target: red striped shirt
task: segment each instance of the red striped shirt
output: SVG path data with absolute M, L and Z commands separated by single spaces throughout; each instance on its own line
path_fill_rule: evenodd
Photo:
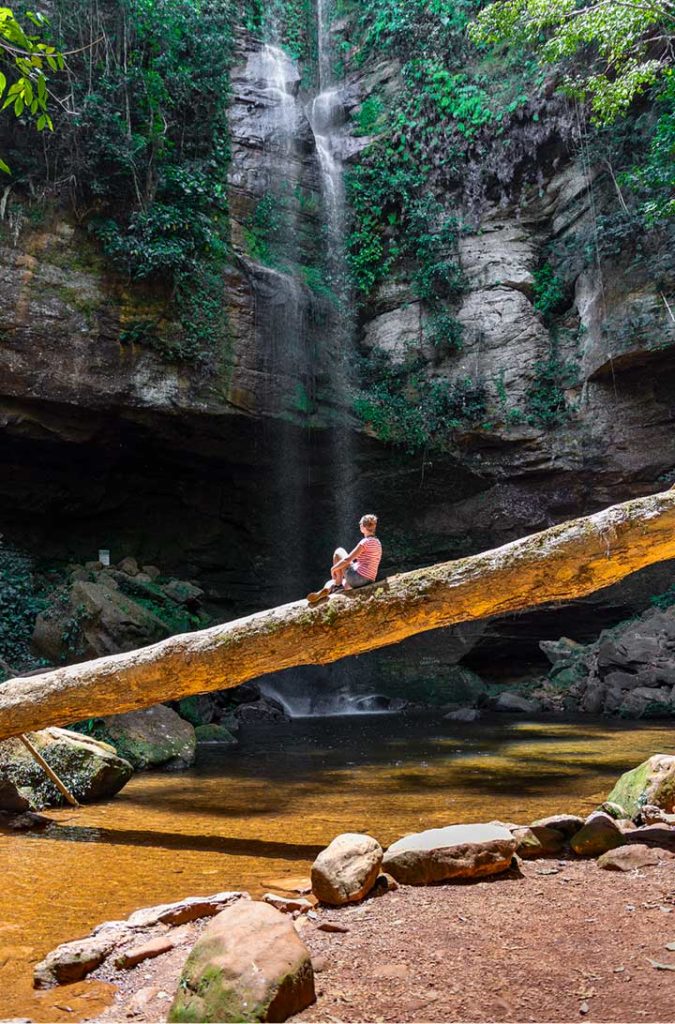
M 376 579 L 378 569 L 382 555 L 382 546 L 378 538 L 374 536 L 368 536 L 361 541 L 358 557 L 354 562 L 354 566 L 357 572 L 365 578 L 373 581 Z

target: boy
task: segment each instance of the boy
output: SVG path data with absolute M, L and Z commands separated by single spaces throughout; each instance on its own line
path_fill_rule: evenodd
M 364 536 L 350 553 L 340 546 L 333 554 L 332 579 L 327 582 L 320 591 L 310 593 L 307 598 L 310 604 L 316 603 L 339 589 L 349 590 L 364 586 L 375 581 L 382 554 L 382 545 L 375 535 L 377 527 L 377 516 L 368 513 L 359 520 L 360 533 Z

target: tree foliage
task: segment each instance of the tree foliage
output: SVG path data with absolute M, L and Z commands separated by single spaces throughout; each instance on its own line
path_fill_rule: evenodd
M 501 44 L 524 44 L 534 49 L 541 64 L 558 65 L 563 70 L 563 87 L 571 95 L 590 100 L 594 121 L 599 124 L 610 123 L 627 110 L 638 95 L 655 83 L 672 64 L 675 23 L 675 4 L 670 0 L 498 0 L 481 10 L 468 32 L 476 43 Z
M 24 27 L 10 8 L 0 6 L 0 92 L 1 110 L 11 109 L 17 118 L 25 117 L 32 119 L 38 131 L 53 129 L 53 122 L 48 110 L 49 88 L 48 72 L 56 73 L 64 69 L 64 58 L 51 43 L 43 41 L 41 34 L 49 25 L 43 15 L 27 12 L 26 17 L 32 28 Z M 6 162 L 0 159 L 0 170 L 10 174 L 10 169 Z

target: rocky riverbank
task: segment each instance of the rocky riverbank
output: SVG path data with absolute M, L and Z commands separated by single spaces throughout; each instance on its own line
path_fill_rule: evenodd
M 675 756 L 657 755 L 621 777 L 601 808 L 584 819 L 562 814 L 525 824 L 497 822 L 451 826 L 404 837 L 384 852 L 372 836 L 343 834 L 316 858 L 310 877 L 272 879 L 261 904 L 244 893 L 228 892 L 138 911 L 124 920 L 100 925 L 87 938 L 60 946 L 35 968 L 35 984 L 41 987 L 91 977 L 116 985 L 115 1003 L 97 1021 L 281 1019 L 299 1013 L 302 1020 L 579 1020 L 668 1021 L 675 989 L 672 924 L 675 896 Z M 259 972 L 250 977 L 252 943 Z

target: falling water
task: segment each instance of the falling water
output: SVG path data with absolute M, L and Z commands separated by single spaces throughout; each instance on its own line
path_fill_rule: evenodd
M 300 78 L 296 63 L 273 41 L 263 45 L 257 57 L 256 72 L 260 92 L 267 104 L 262 118 L 264 136 L 266 195 L 273 198 L 271 215 L 283 225 L 283 244 L 279 246 L 278 265 L 273 267 L 257 264 L 253 277 L 256 305 L 256 337 L 259 355 L 258 362 L 266 388 L 263 404 L 276 418 L 264 427 L 266 448 L 272 452 L 272 477 L 269 481 L 277 514 L 272 519 L 274 554 L 270 575 L 273 600 L 296 598 L 308 589 L 306 565 L 308 554 L 304 539 L 310 507 L 304 439 L 301 430 L 289 420 L 293 398 L 301 384 L 307 394 L 313 392 L 314 344 L 309 327 L 311 298 L 298 273 L 299 208 L 297 194 L 303 183 L 303 157 L 299 136 L 303 112 L 297 96 Z
M 308 116 L 315 140 L 324 215 L 324 248 L 326 268 L 335 298 L 335 307 L 331 321 L 331 386 L 332 400 L 336 413 L 332 430 L 333 450 L 335 519 L 341 532 L 350 531 L 349 536 L 341 536 L 340 543 L 348 547 L 352 544 L 351 532 L 355 532 L 358 515 L 353 437 L 354 433 L 350 423 L 349 400 L 353 328 L 352 301 L 346 268 L 346 202 L 343 167 L 340 155 L 340 129 L 345 121 L 345 110 L 340 86 L 334 80 L 330 23 L 335 0 L 317 0 L 318 62 L 319 92 L 308 105 Z

